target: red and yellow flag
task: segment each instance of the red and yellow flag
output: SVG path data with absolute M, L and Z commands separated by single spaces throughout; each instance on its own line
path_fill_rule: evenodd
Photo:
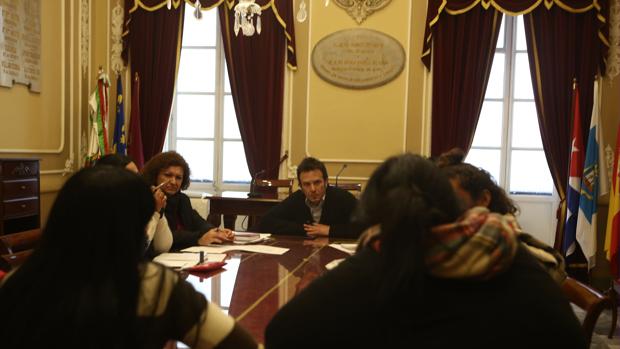
M 605 239 L 604 249 L 606 253 L 606 257 L 610 262 L 610 266 L 613 279 L 620 279 L 620 258 L 619 254 L 620 244 L 620 168 L 619 164 L 620 150 L 620 125 L 619 125 L 617 134 L 612 177 L 612 187 L 610 191 L 609 207 Z

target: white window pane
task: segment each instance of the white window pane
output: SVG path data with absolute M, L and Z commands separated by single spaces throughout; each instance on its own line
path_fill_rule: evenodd
M 177 137 L 210 138 L 214 138 L 214 109 L 215 97 L 211 95 L 189 95 L 177 94 Z
M 531 79 L 529 65 L 527 53 L 517 53 L 515 60 L 514 87 L 514 97 L 517 99 L 533 99 L 533 92 L 531 83 Z
M 504 48 L 505 30 L 505 26 L 506 18 L 504 18 L 501 23 L 499 34 L 497 42 L 496 48 L 500 48 L 498 49 Z
M 503 98 L 503 93 L 505 62 L 505 55 L 502 53 L 495 53 L 490 75 L 485 96 L 485 99 L 492 98 Z
M 170 139 L 170 135 L 171 129 L 170 124 L 172 121 L 172 119 L 170 123 L 169 122 L 169 127 L 167 128 L 166 133 L 164 144 L 162 150 L 162 152 L 166 152 L 170 150 L 170 144 L 169 146 Z
M 515 150 L 511 152 L 510 181 L 510 193 L 533 194 L 551 194 L 553 189 L 553 182 L 549 171 L 544 152 L 541 150 L 537 151 Z
M 251 176 L 248 169 L 243 145 L 241 141 L 224 141 L 223 164 L 223 182 L 240 182 L 249 183 L 251 180 Z
M 197 20 L 194 16 L 194 7 L 186 3 L 185 8 L 183 36 L 182 46 L 215 46 L 216 40 L 216 30 L 217 22 L 216 18 L 217 14 L 217 9 L 213 9 L 208 11 L 202 11 L 202 20 Z
M 224 138 L 229 139 L 241 139 L 239 128 L 234 107 L 233 100 L 231 95 L 225 95 L 224 100 L 224 108 L 223 112 L 224 114 Z
M 197 181 L 213 181 L 214 146 L 213 141 L 181 140 L 177 140 L 177 150 L 185 159 L 188 163 L 191 171 L 190 179 Z
M 491 174 L 496 183 L 500 183 L 500 149 L 476 149 L 472 148 L 467 155 L 465 161 L 475 166 L 480 167 L 484 169 Z
M 523 16 L 518 16 L 517 18 L 516 45 L 516 49 L 519 50 L 527 50 L 526 40 L 526 36 L 524 28 L 524 23 Z
M 502 129 L 502 114 L 503 102 L 497 102 L 485 101 L 483 104 L 480 117 L 477 126 L 473 142 L 473 147 L 501 147 Z
M 178 76 L 177 89 L 181 92 L 215 92 L 215 49 L 191 49 L 187 48 L 182 50 Z
M 224 57 L 223 59 L 224 65 L 223 69 L 224 85 L 224 92 L 227 93 L 231 93 L 231 89 L 229 76 L 228 69 L 225 59 Z
M 520 148 L 529 148 L 542 149 L 542 144 L 536 111 L 535 102 L 515 102 L 513 106 L 512 140 L 512 146 Z

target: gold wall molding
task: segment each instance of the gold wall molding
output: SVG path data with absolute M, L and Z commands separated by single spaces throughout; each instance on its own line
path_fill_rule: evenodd
M 357 24 L 361 24 L 365 19 L 373 13 L 383 8 L 389 4 L 391 0 L 334 0 L 337 6 L 338 6 L 345 10 L 357 23 Z

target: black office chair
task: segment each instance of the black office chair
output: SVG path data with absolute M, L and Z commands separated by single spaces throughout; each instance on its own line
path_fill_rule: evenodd
M 267 198 L 278 198 L 278 188 L 288 188 L 288 195 L 292 194 L 292 190 L 294 181 L 293 179 L 260 179 L 255 181 L 254 186 L 256 192 L 260 193 L 260 197 Z
M 330 184 L 330 186 L 333 186 L 338 188 L 341 189 L 349 191 L 358 199 L 362 191 L 362 184 L 360 183 L 338 183 L 336 184 Z

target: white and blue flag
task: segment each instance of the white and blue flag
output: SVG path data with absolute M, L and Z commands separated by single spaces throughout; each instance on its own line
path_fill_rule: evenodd
M 601 156 L 601 149 L 600 145 L 602 140 L 599 118 L 599 102 L 598 83 L 595 83 L 594 90 L 594 98 L 593 109 L 588 138 L 580 190 L 579 209 L 577 220 L 576 238 L 587 261 L 589 270 L 595 266 L 597 222 L 597 216 L 598 196 L 607 193 L 608 187 L 606 176 L 606 170 L 604 164 L 604 157 Z

